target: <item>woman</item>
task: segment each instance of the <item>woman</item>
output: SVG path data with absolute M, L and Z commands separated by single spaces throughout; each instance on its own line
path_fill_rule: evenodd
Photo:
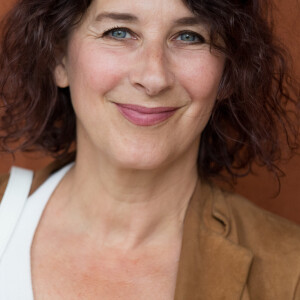
M 276 173 L 275 162 L 281 150 L 277 137 L 283 132 L 291 139 L 293 131 L 285 106 L 295 102 L 283 87 L 288 79 L 282 49 L 277 46 L 261 14 L 262 8 L 256 0 L 249 1 L 111 0 L 76 1 L 66 0 L 20 0 L 7 18 L 3 30 L 0 65 L 1 69 L 0 88 L 6 114 L 2 118 L 2 148 L 12 152 L 11 142 L 17 142 L 21 150 L 43 149 L 59 159 L 54 165 L 36 174 L 31 185 L 31 172 L 18 170 L 11 177 L 2 201 L 2 216 L 21 207 L 3 248 L 0 266 L 0 299 L 7 299 L 226 299 L 300 299 L 299 275 L 300 271 L 300 231 L 297 226 L 261 210 L 240 197 L 223 192 L 207 181 L 226 169 L 234 178 L 242 168 L 250 168 L 254 158 Z M 24 206 L 17 204 L 9 209 L 9 198 L 18 204 L 19 198 L 25 197 Z M 67 155 L 71 147 L 76 147 L 75 161 Z M 2 178 L 1 188 L 4 192 L 8 176 Z M 1 230 L 8 232 L 7 226 L 1 226 Z M 23 183 L 16 188 L 19 179 Z

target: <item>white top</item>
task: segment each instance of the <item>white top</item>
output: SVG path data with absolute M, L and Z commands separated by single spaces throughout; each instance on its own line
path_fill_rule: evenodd
M 52 175 L 29 197 L 28 196 L 33 176 L 33 172 L 28 170 L 17 168 L 12 168 L 8 184 L 0 206 L 0 300 L 34 300 L 31 277 L 31 260 L 30 255 L 33 238 L 43 211 L 51 195 L 61 180 L 74 163 L 71 163 Z

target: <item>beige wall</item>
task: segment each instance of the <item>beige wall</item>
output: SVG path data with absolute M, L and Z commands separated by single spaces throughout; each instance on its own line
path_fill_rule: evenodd
M 300 223 L 300 156 L 294 158 L 288 163 L 281 165 L 287 176 L 282 179 L 281 192 L 279 196 L 273 198 L 277 188 L 276 183 L 270 174 L 259 168 L 255 168 L 256 175 L 250 175 L 245 178 L 239 180 L 236 189 L 239 193 L 245 196 L 262 207 L 285 217 Z M 295 62 L 294 67 L 299 79 L 300 77 L 300 4 L 298 0 L 286 0 L 282 1 L 276 0 L 275 3 L 276 29 L 282 41 L 289 47 Z M 50 159 L 35 155 L 30 156 L 18 153 L 15 164 L 30 168 L 36 169 L 48 163 Z M 12 162 L 11 158 L 6 155 L 1 155 L 0 173 L 8 170 Z M 0 2 L 0 14 L 3 14 L 14 1 L 9 0 Z

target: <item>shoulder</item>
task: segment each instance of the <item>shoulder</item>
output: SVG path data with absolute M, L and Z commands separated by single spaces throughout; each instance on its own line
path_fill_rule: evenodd
M 300 247 L 300 226 L 288 220 L 276 215 L 257 206 L 253 203 L 239 195 L 221 191 L 223 199 L 226 204 L 229 215 L 231 221 L 231 225 L 237 229 L 238 236 L 240 243 L 251 244 L 255 243 L 252 247 L 261 247 L 265 246 L 270 251 L 286 253 L 287 250 L 290 253 L 294 251 L 299 255 Z
M 36 189 L 37 191 L 38 187 L 42 185 L 50 175 L 54 173 L 68 164 L 74 161 L 76 153 L 75 152 L 71 152 L 67 154 L 61 159 L 58 159 L 54 161 L 45 167 L 41 169 L 34 172 L 34 177 L 33 179 L 31 188 L 30 193 L 31 195 Z M 2 199 L 4 194 L 10 177 L 10 173 L 5 173 L 7 174 L 0 174 L 0 204 Z
M 249 275 L 249 288 L 256 299 L 270 299 L 266 296 L 271 293 L 275 299 L 291 299 L 291 293 L 300 293 L 300 290 L 296 292 L 300 276 L 300 226 L 290 221 L 265 210 L 260 208 L 248 200 L 241 196 L 223 191 L 215 187 L 212 187 L 217 214 L 227 220 L 229 228 L 227 238 L 250 250 L 253 254 L 253 260 L 250 274 Z M 256 291 L 259 291 L 260 295 L 256 295 Z M 265 294 L 265 298 L 260 297 Z M 272 286 L 272 292 L 269 290 Z

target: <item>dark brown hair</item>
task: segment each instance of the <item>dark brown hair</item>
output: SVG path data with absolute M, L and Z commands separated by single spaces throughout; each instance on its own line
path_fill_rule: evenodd
M 263 9 L 258 0 L 183 0 L 187 7 L 210 26 L 211 47 L 221 51 L 227 56 L 226 64 L 219 90 L 219 95 L 211 117 L 202 135 L 198 159 L 200 175 L 204 177 L 215 176 L 226 170 L 233 178 L 250 169 L 254 160 L 279 175 L 276 165 L 282 154 L 282 145 L 279 141 L 286 141 L 288 148 L 293 150 L 296 146 L 297 126 L 291 120 L 288 109 L 296 105 L 299 99 L 299 93 L 289 94 L 294 90 L 291 78 L 288 74 L 286 51 L 279 45 L 274 37 L 270 23 L 262 13 Z M 49 0 L 45 1 L 35 0 L 20 0 L 5 18 L 2 25 L 2 37 L 0 47 L 0 96 L 2 103 L 1 139 L 1 150 L 12 152 L 16 150 L 28 151 L 35 150 L 43 150 L 57 157 L 65 157 L 76 137 L 75 118 L 70 99 L 69 89 L 61 89 L 56 86 L 53 74 L 56 63 L 57 52 L 90 6 L 92 0 Z M 13 150 L 11 145 L 18 143 Z M 220 36 L 224 43 L 220 44 Z

